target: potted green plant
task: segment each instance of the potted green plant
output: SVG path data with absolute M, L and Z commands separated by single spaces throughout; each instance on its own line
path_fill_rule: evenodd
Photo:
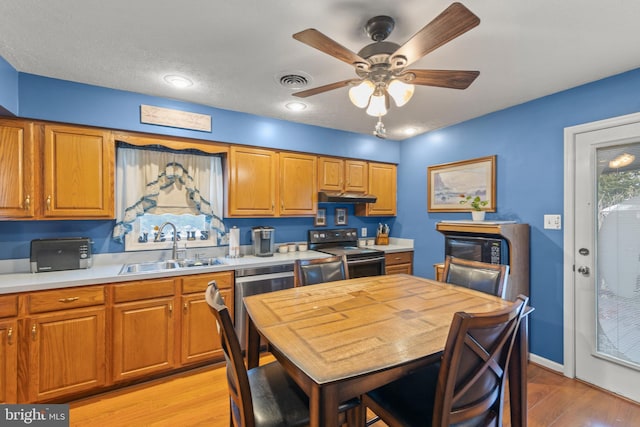
M 484 220 L 485 212 L 481 209 L 488 204 L 488 200 L 482 200 L 479 196 L 475 196 L 461 194 L 460 196 L 462 199 L 459 203 L 463 205 L 467 204 L 471 206 L 472 219 L 475 221 L 480 221 Z

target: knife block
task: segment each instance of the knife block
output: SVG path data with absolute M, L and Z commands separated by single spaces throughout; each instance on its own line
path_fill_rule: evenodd
M 381 233 L 376 236 L 376 245 L 388 245 L 389 243 L 389 238 L 388 234 L 383 234 Z

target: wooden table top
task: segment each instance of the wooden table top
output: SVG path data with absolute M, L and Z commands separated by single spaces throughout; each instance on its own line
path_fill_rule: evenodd
M 437 356 L 443 351 L 453 314 L 459 311 L 478 313 L 492 311 L 508 306 L 512 303 L 484 293 L 431 280 L 403 274 L 353 279 L 295 288 L 246 297 L 244 301 L 249 315 L 258 331 L 316 384 L 327 384 L 382 370 L 427 357 Z

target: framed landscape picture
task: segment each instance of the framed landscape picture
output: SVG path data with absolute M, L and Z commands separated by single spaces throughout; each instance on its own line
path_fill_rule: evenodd
M 347 225 L 348 221 L 347 214 L 347 209 L 345 208 L 336 208 L 335 211 L 335 225 Z
M 496 212 L 496 155 L 479 158 L 431 166 L 427 168 L 427 193 L 428 212 L 455 212 L 471 210 L 469 204 L 459 204 L 467 195 L 473 198 L 478 197 L 482 200 L 486 200 L 487 204 L 482 210 L 490 212 Z
M 326 208 L 318 208 L 317 211 L 314 221 L 314 226 L 326 226 Z

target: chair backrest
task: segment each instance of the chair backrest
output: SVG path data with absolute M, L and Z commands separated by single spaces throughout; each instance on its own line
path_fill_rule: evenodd
M 226 368 L 231 407 L 231 414 L 233 425 L 251 427 L 255 425 L 254 413 L 250 387 L 246 368 L 242 354 L 240 344 L 235 332 L 230 315 L 215 281 L 210 281 L 205 296 L 218 325 L 222 347 L 226 362 Z
M 447 426 L 467 421 L 469 425 L 502 426 L 505 381 L 507 373 L 508 363 L 514 341 L 524 309 L 528 300 L 525 296 L 519 295 L 513 305 L 502 310 L 489 313 L 474 314 L 461 312 L 455 314 L 447 339 L 440 369 L 434 405 L 433 426 Z
M 325 258 L 301 260 L 296 260 L 294 266 L 295 286 L 303 286 L 340 280 L 348 279 L 349 275 L 347 263 L 345 256 L 334 256 Z
M 495 264 L 491 264 L 477 261 L 473 261 L 450 256 L 446 256 L 443 273 L 443 279 L 445 282 L 484 292 L 496 296 L 504 298 L 506 293 L 509 269 L 509 265 Z

